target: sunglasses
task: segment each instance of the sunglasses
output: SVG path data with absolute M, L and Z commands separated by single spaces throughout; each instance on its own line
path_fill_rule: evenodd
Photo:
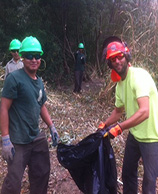
M 18 54 L 19 50 L 11 50 L 12 53 L 16 53 L 17 52 Z
M 113 57 L 110 58 L 111 63 L 112 62 L 116 62 L 116 57 L 118 60 L 122 60 L 124 58 L 124 54 L 122 53 L 118 54 L 117 56 Z
M 37 61 L 38 60 L 41 58 L 40 54 L 25 54 L 23 57 L 29 60 L 32 60 L 34 57 Z

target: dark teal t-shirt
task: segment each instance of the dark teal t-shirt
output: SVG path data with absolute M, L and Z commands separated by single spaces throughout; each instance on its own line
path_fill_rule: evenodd
M 36 80 L 31 79 L 24 70 L 25 69 L 20 69 L 9 74 L 6 79 L 4 83 L 3 91 L 2 92 L 2 97 L 8 98 L 9 99 L 13 99 L 13 102 L 10 109 L 9 110 L 9 131 L 10 137 L 12 142 L 18 144 L 26 144 L 32 142 L 39 132 L 39 128 L 38 127 L 41 108 L 44 103 L 45 103 L 46 99 L 46 94 L 44 90 L 44 86 L 42 81 L 40 77 L 37 76 L 38 79 Z

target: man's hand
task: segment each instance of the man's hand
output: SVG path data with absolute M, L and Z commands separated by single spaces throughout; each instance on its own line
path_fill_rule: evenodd
M 8 162 L 12 160 L 13 160 L 14 154 L 15 154 L 15 150 L 13 145 L 10 140 L 10 136 L 8 135 L 4 135 L 6 136 L 2 136 L 2 155 L 3 159 L 7 161 Z
M 57 146 L 59 140 L 59 136 L 53 123 L 49 128 L 50 128 L 50 132 L 52 137 L 52 140 L 53 144 L 52 144 L 54 147 Z
M 108 127 L 108 131 L 109 137 L 113 139 L 114 138 L 122 133 L 122 130 L 119 124 L 118 124 Z

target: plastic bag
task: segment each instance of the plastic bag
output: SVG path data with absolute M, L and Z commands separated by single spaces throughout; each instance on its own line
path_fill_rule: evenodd
M 113 150 L 108 137 L 102 138 L 106 131 L 107 130 L 102 130 L 88 136 L 77 144 L 75 145 L 70 145 L 58 144 L 57 151 L 57 157 L 60 164 L 68 170 L 76 184 L 81 191 L 86 194 L 117 194 L 117 177 L 116 164 L 114 155 Z

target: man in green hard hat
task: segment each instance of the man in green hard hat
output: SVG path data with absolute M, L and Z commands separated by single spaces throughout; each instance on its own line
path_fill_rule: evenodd
M 19 194 L 21 190 L 21 182 L 25 168 L 28 166 L 28 172 L 30 184 L 30 194 L 47 194 L 47 189 L 50 171 L 50 164 L 49 151 L 46 137 L 44 131 L 39 130 L 39 120 L 40 116 L 50 129 L 50 132 L 52 136 L 53 146 L 56 146 L 58 142 L 58 134 L 45 105 L 47 99 L 42 80 L 36 73 L 40 65 L 43 52 L 40 42 L 34 37 L 30 36 L 25 38 L 22 42 L 22 46 L 20 47 L 19 54 L 23 57 L 24 68 L 20 69 L 9 74 L 4 83 L 4 87 L 2 92 L 0 114 L 0 126 L 2 138 L 2 157 L 7 161 L 8 167 L 8 173 L 3 183 L 1 194 Z
M 75 54 L 75 76 L 74 74 L 75 78 L 75 82 L 74 91 L 72 92 L 76 93 L 80 93 L 81 91 L 83 77 L 83 73 L 85 69 L 86 58 L 84 54 L 84 45 L 83 43 L 79 43 L 77 52 Z
M 6 65 L 5 70 L 5 74 L 4 79 L 6 79 L 6 76 L 10 73 L 18 69 L 23 68 L 23 63 L 21 57 L 19 55 L 19 50 L 21 46 L 21 42 L 17 39 L 13 39 L 10 43 L 9 48 L 9 50 L 12 56 L 12 58 Z

